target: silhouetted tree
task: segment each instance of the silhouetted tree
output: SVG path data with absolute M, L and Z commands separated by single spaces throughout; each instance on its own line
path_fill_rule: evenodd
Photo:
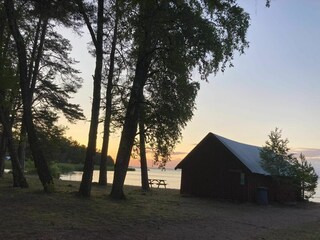
M 164 1 L 160 3 L 148 0 L 148 1 L 138 1 L 136 14 L 133 18 L 132 23 L 134 27 L 134 43 L 132 52 L 135 57 L 135 64 L 133 81 L 131 89 L 118 151 L 115 168 L 114 179 L 111 193 L 111 197 L 117 199 L 124 198 L 123 187 L 130 158 L 132 148 L 136 134 L 141 102 L 142 102 L 143 90 L 153 65 L 163 60 L 165 66 L 172 71 L 172 75 L 181 75 L 183 71 L 186 75 L 190 75 L 193 69 L 197 66 L 202 79 L 206 79 L 210 73 L 215 73 L 220 69 L 224 70 L 226 64 L 232 60 L 234 51 L 238 51 L 242 52 L 247 45 L 245 38 L 248 25 L 249 16 L 235 2 L 230 0 L 214 2 L 208 1 L 193 1 L 189 2 L 185 1 L 173 2 Z M 173 64 L 180 67 L 174 70 L 169 66 Z
M 306 160 L 305 155 L 301 154 L 300 152 L 299 159 L 295 158 L 295 159 L 293 163 L 293 175 L 297 183 L 300 190 L 300 198 L 304 200 L 309 200 L 316 193 L 315 191 L 317 188 L 318 180 L 318 176 L 316 173 L 314 168 L 311 163 Z
M 1 129 L 0 136 L 0 177 L 2 177 L 4 173 L 5 165 L 5 161 L 6 145 L 6 141 L 5 136 L 3 130 L 4 129 Z
M 49 29 L 54 26 L 50 24 L 50 20 L 62 23 L 66 26 L 71 26 L 76 27 L 75 21 L 71 20 L 70 13 L 73 13 L 74 3 L 58 1 L 57 2 L 47 1 L 4 1 L 8 23 L 10 30 L 15 42 L 18 59 L 20 85 L 23 107 L 23 123 L 21 128 L 22 132 L 22 141 L 23 143 L 24 129 L 26 129 L 30 146 L 39 177 L 44 187 L 45 191 L 53 191 L 53 182 L 42 150 L 38 138 L 36 129 L 34 125 L 34 114 L 32 108 L 34 100 L 34 94 L 37 88 L 38 80 L 46 75 L 46 79 L 53 79 L 53 73 L 57 71 L 58 65 L 58 60 L 51 62 L 50 68 L 45 75 L 41 75 L 40 68 L 50 63 L 46 57 L 50 58 L 50 54 L 44 56 L 45 46 L 52 46 L 51 50 L 57 45 L 53 46 L 51 40 L 55 33 Z M 51 102 L 51 107 L 60 105 L 60 111 L 62 108 L 64 112 L 73 111 L 75 106 L 75 112 L 82 114 L 78 112 L 77 106 L 63 105 L 65 99 L 57 96 L 60 101 Z M 22 15 L 16 11 L 14 4 L 19 4 L 19 10 L 24 9 L 23 19 L 19 18 Z M 66 68 L 60 68 L 61 75 L 70 70 Z M 67 49 L 62 47 L 61 52 Z M 28 42 L 31 38 L 32 43 Z M 51 87 L 57 85 L 51 84 Z M 55 66 L 57 68 L 53 72 Z M 65 51 L 63 54 L 67 54 Z M 60 59 L 62 62 L 64 59 Z
M 111 43 L 111 47 L 108 66 L 108 70 L 106 87 L 105 104 L 105 112 L 103 132 L 103 139 L 101 151 L 100 167 L 99 176 L 99 185 L 107 185 L 107 171 L 106 166 L 108 153 L 110 133 L 111 118 L 112 110 L 112 94 L 114 78 L 116 56 L 116 51 L 118 35 L 118 27 L 120 15 L 120 12 L 117 0 L 115 0 L 113 5 L 109 6 L 110 10 L 114 12 L 114 18 L 113 22 L 114 22 L 112 38 Z
M 281 131 L 277 128 L 269 134 L 269 139 L 266 141 L 266 145 L 262 147 L 260 151 L 260 155 L 262 160 L 261 165 L 267 172 L 274 176 L 291 176 L 291 163 L 294 159 L 294 154 L 289 153 L 289 149 L 288 145 L 289 141 L 288 139 L 283 139 L 281 135 Z
M 291 178 L 296 185 L 296 186 L 300 191 L 300 199 L 304 199 L 307 200 L 315 194 L 315 189 L 317 188 L 318 176 L 315 171 L 312 165 L 306 160 L 305 156 L 301 152 L 299 159 L 295 157 L 293 153 L 289 153 L 290 150 L 288 146 L 289 140 L 287 139 L 283 139 L 281 135 L 282 131 L 275 127 L 275 130 L 271 132 L 269 136 L 269 140 L 266 141 L 266 145 L 261 148 L 260 154 L 262 161 L 261 163 L 262 167 L 274 177 L 283 176 Z
M 82 179 L 79 191 L 79 194 L 82 196 L 89 197 L 91 193 L 91 185 L 94 166 L 94 158 L 96 151 L 96 143 L 97 133 L 99 121 L 99 115 L 101 95 L 101 88 L 103 60 L 103 22 L 104 0 L 98 0 L 97 19 L 97 24 L 96 35 L 88 17 L 82 0 L 77 0 L 78 5 L 81 13 L 84 19 L 91 36 L 94 45 L 96 58 L 96 63 L 93 83 L 94 85 L 93 90 L 93 94 L 90 125 L 88 142 L 86 156 L 84 166 Z

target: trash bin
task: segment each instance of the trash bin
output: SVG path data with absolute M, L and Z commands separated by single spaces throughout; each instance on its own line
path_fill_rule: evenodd
M 268 188 L 264 187 L 258 187 L 257 189 L 256 200 L 259 205 L 267 205 L 268 203 Z

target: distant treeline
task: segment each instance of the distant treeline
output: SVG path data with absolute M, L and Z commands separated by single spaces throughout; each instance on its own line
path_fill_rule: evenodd
M 66 163 L 83 164 L 85 159 L 86 150 L 86 146 L 76 141 L 71 138 L 66 137 L 61 134 L 51 135 L 51 136 L 40 134 L 41 138 L 41 142 L 43 143 L 44 153 L 50 164 L 51 163 Z M 26 160 L 33 160 L 29 145 L 27 145 L 26 152 Z M 98 150 L 94 159 L 95 165 L 99 165 L 100 163 L 101 154 Z M 111 156 L 108 156 L 107 161 L 107 166 L 114 166 L 114 161 Z

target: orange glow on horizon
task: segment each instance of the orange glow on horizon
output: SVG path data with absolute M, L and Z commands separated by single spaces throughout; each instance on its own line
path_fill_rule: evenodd
M 76 124 L 72 124 L 62 121 L 61 122 L 62 125 L 68 125 L 65 135 L 68 139 L 70 137 L 74 140 L 78 142 L 82 145 L 87 146 L 89 127 L 90 126 L 89 122 L 84 121 L 80 121 Z M 115 161 L 117 153 L 120 137 L 120 133 L 116 133 L 111 135 L 110 139 L 108 155 L 110 155 Z M 186 151 L 181 153 L 173 153 L 170 162 L 168 162 L 166 167 L 169 169 L 173 168 L 186 156 Z M 153 164 L 153 157 L 152 153 L 147 153 L 148 165 L 149 168 L 156 168 L 157 166 Z M 130 166 L 135 167 L 140 167 L 140 162 L 139 158 L 135 159 L 131 157 L 129 164 Z M 102 144 L 102 135 L 100 130 L 97 137 L 97 150 L 100 151 Z M 180 143 L 177 147 L 178 150 L 184 149 L 188 152 L 192 149 L 188 149 Z

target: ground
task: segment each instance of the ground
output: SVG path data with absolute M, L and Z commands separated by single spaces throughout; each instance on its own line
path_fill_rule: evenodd
M 153 240 L 160 239 L 260 239 L 320 239 L 320 204 L 308 203 L 293 205 L 285 205 L 273 204 L 266 206 L 261 206 L 251 203 L 237 203 L 180 196 L 178 190 L 162 189 L 156 189 L 146 194 L 136 187 L 126 187 L 127 200 L 117 201 L 112 200 L 108 197 L 110 188 L 100 187 L 94 184 L 92 191 L 92 197 L 88 199 L 78 198 L 76 193 L 80 183 L 55 180 L 56 193 L 50 194 L 43 193 L 36 177 L 29 176 L 30 189 L 23 189 L 11 188 L 11 175 L 7 175 L 0 179 L 0 239 L 37 239 L 42 240 L 65 239 L 147 239 Z

